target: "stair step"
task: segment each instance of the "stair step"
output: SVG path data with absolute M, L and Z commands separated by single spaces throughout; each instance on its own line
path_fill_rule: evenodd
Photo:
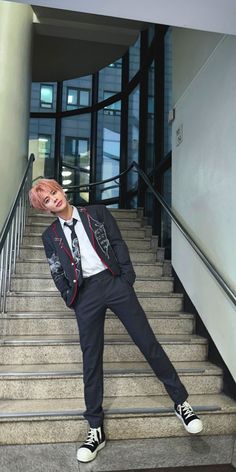
M 143 227 L 133 229 L 127 228 L 121 229 L 121 233 L 123 238 L 126 239 L 141 239 L 152 236 L 152 227 L 148 225 L 146 225 Z M 47 225 L 43 226 L 42 225 L 42 230 L 39 230 L 39 226 L 37 225 L 32 224 L 27 226 L 25 234 L 26 237 L 30 237 L 32 236 L 41 238 L 41 242 L 42 240 L 42 232 L 46 229 Z M 29 230 L 32 228 L 32 231 Z
M 13 364 L 58 363 L 58 358 L 63 363 L 82 362 L 82 354 L 79 341 L 79 336 L 63 335 L 59 336 L 52 335 L 48 336 L 3 336 L 0 340 L 1 364 L 9 364 L 9 358 Z M 172 361 L 205 361 L 207 356 L 208 346 L 206 339 L 195 335 L 161 335 L 157 338 Z M 128 358 L 130 362 L 143 361 L 143 355 L 128 335 L 105 335 L 104 362 L 125 362 Z
M 71 312 L 45 313 L 36 312 L 20 313 L 9 313 L 0 320 L 0 330 L 2 334 L 6 336 L 11 335 L 30 335 L 59 334 L 74 335 L 78 334 L 78 328 L 75 313 Z M 150 324 L 155 334 L 192 334 L 194 330 L 195 324 L 194 316 L 186 313 L 180 313 L 146 312 Z M 107 309 L 105 325 L 105 334 L 125 334 L 126 330 L 120 320 Z
M 41 228 L 37 231 L 43 232 L 54 220 L 55 222 L 55 217 L 51 219 L 48 218 L 51 218 L 46 216 L 42 216 L 40 217 L 30 217 L 28 218 L 27 227 L 36 228 Z M 118 217 L 116 219 L 117 224 L 120 229 L 139 228 L 143 227 L 143 219 L 141 218 L 134 218 L 130 219 L 126 218 Z
M 6 311 L 13 311 L 60 311 L 65 310 L 65 305 L 64 301 L 58 292 L 28 291 L 23 291 L 19 292 L 10 292 L 7 297 L 6 304 Z M 176 293 L 147 293 L 137 292 L 137 296 L 141 305 L 145 311 L 173 311 L 178 312 L 183 309 L 183 295 Z
M 32 259 L 40 259 L 46 261 L 45 251 L 44 250 L 43 246 L 33 245 L 24 245 L 26 246 L 21 246 L 20 253 L 20 258 L 23 259 L 31 258 Z M 130 257 L 132 262 L 155 262 L 156 258 L 156 250 L 148 249 L 147 250 L 141 249 L 137 249 L 133 250 L 130 250 Z
M 0 395 L 2 400 L 7 399 L 22 399 L 83 398 L 84 387 L 83 385 L 82 364 L 58 364 L 36 365 L 18 366 L 20 365 L 8 365 L 0 367 Z M 143 362 L 131 363 L 127 362 L 117 363 L 104 363 L 105 395 L 110 397 L 119 396 L 136 396 L 167 395 L 163 385 L 158 380 L 147 363 Z M 222 387 L 222 373 L 220 369 L 207 362 L 176 362 L 175 366 L 185 386 L 190 394 L 219 393 Z
M 16 264 L 16 274 L 31 274 L 29 275 L 35 274 L 39 275 L 40 274 L 49 274 L 50 276 L 50 271 L 49 266 L 47 261 L 41 259 L 37 259 L 37 260 L 29 258 L 25 260 L 18 260 Z M 137 277 L 142 277 L 147 276 L 150 278 L 162 276 L 163 272 L 163 264 L 160 262 L 142 263 L 144 262 L 137 262 L 133 264 Z
M 58 291 L 54 283 L 50 274 L 46 276 L 40 276 L 36 277 L 35 275 L 28 274 L 26 275 L 16 275 L 12 277 L 11 284 L 11 291 Z M 146 278 L 142 278 L 136 279 L 134 286 L 135 290 L 141 292 L 151 292 L 155 293 L 159 292 L 163 293 L 166 292 L 168 293 L 173 291 L 173 277 L 160 277 L 155 279 Z
M 146 250 L 151 249 L 151 239 L 150 237 L 148 238 L 141 238 L 143 239 L 137 238 L 126 238 L 126 242 L 129 249 L 130 250 L 137 250 L 135 249 Z M 39 247 L 39 246 L 43 249 L 42 237 L 41 236 L 24 236 L 23 240 L 23 244 L 22 249 L 25 245 L 25 247 L 30 246 L 35 246 Z
M 3 400 L 0 405 L 0 444 L 23 444 L 82 441 L 87 433 L 87 425 L 82 416 L 84 409 L 84 403 L 82 399 L 51 399 L 46 400 Z M 173 405 L 168 396 L 114 397 L 104 397 L 105 427 L 108 439 L 136 439 L 155 437 L 188 436 L 181 423 L 173 413 Z M 234 401 L 222 394 L 213 394 L 211 395 L 191 395 L 191 404 L 202 419 L 204 426 L 201 436 L 205 435 L 230 434 L 235 433 L 236 415 L 236 405 Z

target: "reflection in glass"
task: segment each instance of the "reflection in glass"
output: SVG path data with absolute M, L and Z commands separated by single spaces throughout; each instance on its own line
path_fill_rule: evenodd
M 155 80 L 154 64 L 154 60 L 149 68 L 148 73 L 148 105 L 147 128 L 147 142 L 146 157 L 147 155 L 145 166 L 146 172 L 149 173 L 153 170 L 154 164 L 154 107 L 155 87 L 154 78 Z
M 67 80 L 63 82 L 62 106 L 62 110 L 72 110 L 81 108 L 91 106 L 92 86 L 92 76 L 90 75 L 75 79 Z
M 147 133 L 146 154 L 145 171 L 149 175 L 152 181 L 152 173 L 154 168 L 155 162 L 155 158 L 154 151 L 155 153 L 154 144 L 154 105 L 155 89 L 155 85 L 154 78 L 155 80 L 154 60 L 148 70 L 148 104 L 147 127 Z M 149 223 L 151 223 L 151 219 L 153 214 L 153 197 L 150 191 L 148 189 L 145 194 L 145 213 L 148 218 Z
M 99 71 L 99 82 L 98 97 L 98 101 L 103 101 L 105 98 L 105 95 L 109 93 L 109 96 L 106 96 L 106 98 L 108 98 L 121 91 L 121 84 L 122 70 L 120 66 L 120 60 L 121 62 L 120 58 L 119 60 L 115 62 L 115 63 L 108 66 Z M 118 64 L 118 67 L 114 66 Z
M 140 67 L 140 34 L 137 40 L 134 45 L 129 48 L 129 80 L 131 80 L 138 71 L 139 71 Z
M 55 138 L 55 119 L 49 118 L 39 118 L 35 119 L 31 118 L 30 120 L 29 141 L 29 153 L 34 153 L 35 157 L 35 161 L 33 167 L 33 179 L 38 177 L 53 178 L 54 176 L 54 160 Z
M 96 181 L 107 179 L 120 173 L 120 115 L 109 115 L 105 114 L 105 110 L 100 110 L 98 113 L 97 138 L 97 149 L 96 172 Z M 96 198 L 99 200 L 114 198 L 119 196 L 119 188 L 116 182 L 112 181 L 102 185 L 102 186 L 97 187 L 96 194 Z
M 164 157 L 171 151 L 172 147 L 172 125 L 168 123 L 168 114 L 172 107 L 172 30 L 170 26 L 165 35 L 165 58 L 164 81 Z
M 56 101 L 57 87 L 57 83 L 43 83 L 33 82 L 31 86 L 31 112 L 56 112 Z
M 62 183 L 64 186 L 89 184 L 90 168 L 90 139 L 91 117 L 90 113 L 76 116 L 66 117 L 62 119 L 61 144 L 62 168 Z M 79 204 L 84 203 L 89 201 L 89 192 L 85 189 L 74 194 L 74 203 Z M 71 198 L 73 193 L 68 193 Z
M 121 101 L 116 101 L 104 107 L 104 114 L 121 116 Z M 113 92 L 105 91 L 104 92 L 104 100 L 111 97 L 113 94 Z
M 138 85 L 129 96 L 128 117 L 128 158 L 127 162 L 129 166 L 133 161 L 138 162 L 139 158 L 139 109 L 140 93 L 140 89 Z M 127 178 L 128 190 L 130 190 L 136 187 L 138 182 L 138 175 L 133 171 L 129 173 Z M 136 201 L 134 198 L 133 205 L 134 205 Z
M 151 24 L 148 29 L 148 46 L 150 46 L 155 34 L 155 24 Z

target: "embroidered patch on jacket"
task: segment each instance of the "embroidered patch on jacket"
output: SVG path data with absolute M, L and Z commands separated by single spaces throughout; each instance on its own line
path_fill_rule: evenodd
M 48 261 L 51 273 L 55 281 L 65 276 L 63 268 L 58 257 L 54 252 L 50 258 L 48 258 Z
M 91 228 L 93 232 L 98 245 L 103 253 L 106 257 L 108 259 L 110 258 L 109 254 L 109 250 L 110 242 L 107 236 L 106 230 L 104 224 L 96 220 L 90 216 L 90 221 L 91 219 L 94 225 L 94 229 L 92 225 Z

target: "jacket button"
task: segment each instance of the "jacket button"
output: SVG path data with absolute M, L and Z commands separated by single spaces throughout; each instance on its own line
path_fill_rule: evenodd
M 76 283 L 78 281 L 74 279 L 73 282 L 74 283 Z
M 71 265 L 74 266 L 74 262 L 72 262 Z

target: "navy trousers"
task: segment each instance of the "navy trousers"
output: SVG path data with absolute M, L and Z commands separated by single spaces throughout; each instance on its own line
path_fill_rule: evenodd
M 79 328 L 81 348 L 83 353 L 83 363 L 84 393 L 86 408 L 84 415 L 91 427 L 96 428 L 103 423 L 103 411 L 102 407 L 103 397 L 103 360 L 104 338 L 104 325 L 106 308 L 110 308 L 119 318 L 127 330 L 129 334 L 144 356 L 158 378 L 164 385 L 173 402 L 178 404 L 184 402 L 187 398 L 188 394 L 184 386 L 181 382 L 176 371 L 165 352 L 157 340 L 148 322 L 145 314 L 132 287 L 120 276 L 114 277 L 106 270 L 85 280 L 83 285 L 80 289 L 78 298 L 76 302 L 75 311 Z

